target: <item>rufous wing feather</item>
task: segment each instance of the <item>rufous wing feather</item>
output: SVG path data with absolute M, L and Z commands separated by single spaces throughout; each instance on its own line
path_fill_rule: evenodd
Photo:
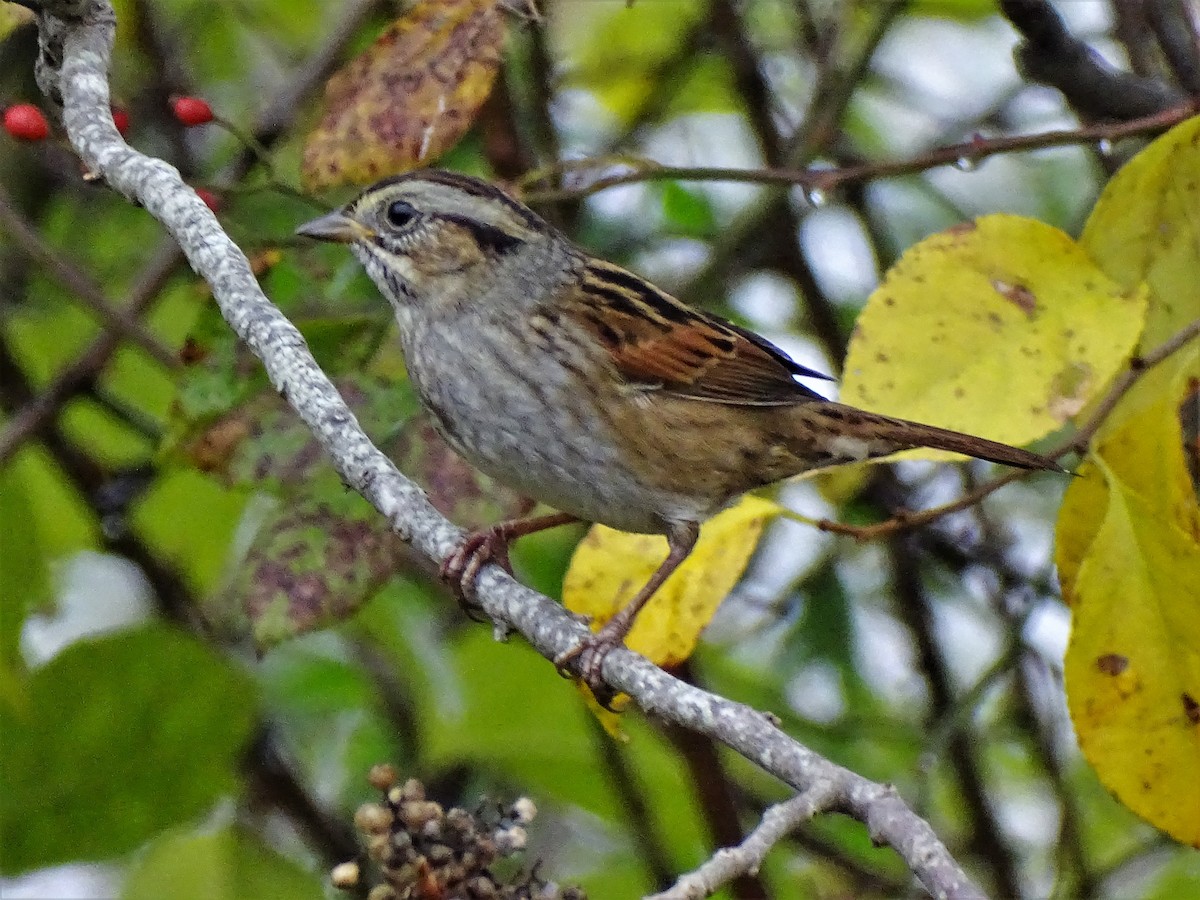
M 617 372 L 629 383 L 691 399 L 742 405 L 784 405 L 823 398 L 795 380 L 795 375 L 825 379 L 829 377 L 801 366 L 764 339 L 723 319 L 691 309 L 632 273 L 611 264 L 593 260 L 584 267 L 581 285 L 586 303 L 579 309 L 579 320 L 609 352 Z

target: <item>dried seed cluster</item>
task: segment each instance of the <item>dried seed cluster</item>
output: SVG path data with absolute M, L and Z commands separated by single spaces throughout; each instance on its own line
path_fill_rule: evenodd
M 424 786 L 414 778 L 399 786 L 396 770 L 390 765 L 377 765 L 370 771 L 369 782 L 381 792 L 381 801 L 360 806 L 354 819 L 372 861 L 378 866 L 383 881 L 370 890 L 368 900 L 587 900 L 581 890 L 544 881 L 533 871 L 517 874 L 508 884 L 502 883 L 489 869 L 493 864 L 524 849 L 526 841 L 525 827 L 537 813 L 532 800 L 520 798 L 506 809 L 496 811 L 488 821 L 457 807 L 446 810 L 439 804 L 426 799 Z M 347 891 L 358 887 L 361 875 L 357 863 L 342 863 L 331 872 L 332 884 Z

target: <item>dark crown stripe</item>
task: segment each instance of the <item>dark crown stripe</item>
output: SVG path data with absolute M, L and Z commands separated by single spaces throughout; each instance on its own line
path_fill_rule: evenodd
M 544 230 L 545 224 L 536 214 L 495 186 L 478 179 L 442 170 L 422 170 L 403 177 L 423 180 L 453 188 L 472 196 L 494 200 L 500 203 L 517 216 L 527 228 L 538 231 Z

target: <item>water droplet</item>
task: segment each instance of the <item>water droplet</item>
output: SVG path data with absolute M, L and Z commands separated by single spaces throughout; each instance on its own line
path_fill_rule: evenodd
M 111 513 L 101 517 L 100 524 L 101 530 L 104 536 L 110 540 L 117 540 L 125 536 L 128 532 L 128 524 L 124 516 L 119 514 Z
M 1106 157 L 1108 157 L 1112 155 L 1114 149 L 1113 142 L 1107 138 L 1103 138 L 1098 141 L 1097 148 L 1100 154 Z
M 806 187 L 804 191 L 806 199 L 811 206 L 818 208 L 825 206 L 828 201 L 828 197 L 825 191 L 818 187 Z
M 953 166 L 959 170 L 965 172 L 973 172 L 978 166 L 978 162 L 974 157 L 963 155 L 957 158 Z

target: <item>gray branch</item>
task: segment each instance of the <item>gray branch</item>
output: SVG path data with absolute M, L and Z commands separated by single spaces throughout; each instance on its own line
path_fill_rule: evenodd
M 770 807 L 764 812 L 761 822 L 739 846 L 719 849 L 714 855 L 695 870 L 682 876 L 671 888 L 652 897 L 647 900 L 699 900 L 712 894 L 738 877 L 756 875 L 771 848 L 790 833 L 819 813 L 826 810 L 831 799 L 829 785 L 817 784 L 798 796 Z
M 62 106 L 63 121 L 73 146 L 89 169 L 161 222 L 179 243 L 193 269 L 207 281 L 226 321 L 261 360 L 272 383 L 315 434 L 347 485 L 364 495 L 415 550 L 434 562 L 442 562 L 464 535 L 433 508 L 422 491 L 373 445 L 328 378 L 317 365 L 300 333 L 263 294 L 242 251 L 225 234 L 215 217 L 172 166 L 129 148 L 116 130 L 110 114 L 108 79 L 115 19 L 108 0 L 46 0 L 40 15 L 39 82 L 47 96 Z M 821 757 L 781 732 L 770 716 L 683 683 L 623 647 L 607 656 L 602 673 L 608 685 L 630 695 L 644 711 L 719 740 L 803 794 L 822 798 L 825 808 L 843 812 L 866 824 L 873 840 L 898 852 L 923 886 L 937 898 L 979 898 L 983 896 L 925 822 L 908 808 L 891 787 L 874 783 Z M 515 582 L 496 566 L 488 566 L 479 578 L 479 598 L 485 611 L 497 622 L 520 632 L 542 655 L 551 660 L 588 635 L 586 626 L 553 601 Z

